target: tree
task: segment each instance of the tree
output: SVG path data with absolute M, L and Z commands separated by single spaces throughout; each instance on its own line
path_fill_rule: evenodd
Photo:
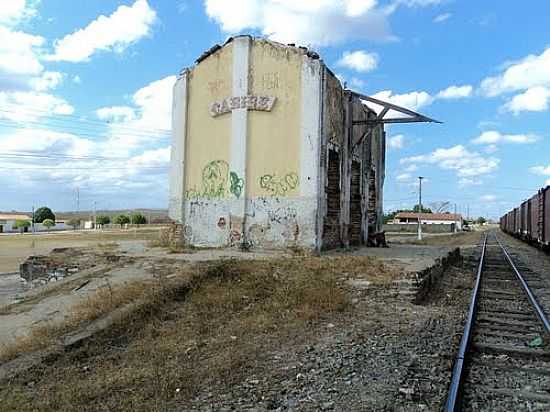
M 41 207 L 35 211 L 34 214 L 34 223 L 43 223 L 44 220 L 49 219 L 55 222 L 55 216 L 51 209 L 47 207 Z
M 81 222 L 79 218 L 71 218 L 67 223 L 68 225 L 73 227 L 73 230 L 75 230 L 79 227 L 80 227 Z
M 49 231 L 50 229 L 50 228 L 55 226 L 56 225 L 54 221 L 51 219 L 44 219 L 42 223 Z
M 416 204 L 413 209 L 413 212 L 418 213 L 418 212 L 423 213 L 432 213 L 432 210 L 429 208 L 425 208 L 427 207 L 422 206 L 422 209 L 420 209 L 420 205 L 418 204 Z
M 16 220 L 13 227 L 16 229 L 19 229 L 21 233 L 23 233 L 27 227 L 28 228 L 31 224 L 32 223 L 28 220 Z
M 96 220 L 96 224 L 100 226 L 108 225 L 111 221 L 109 216 L 103 215 L 99 215 L 101 216 L 97 216 Z
M 140 213 L 135 213 L 131 215 L 131 223 L 136 225 L 145 224 L 147 223 L 147 218 L 146 220 L 145 216 Z
M 130 223 L 130 218 L 126 215 L 119 215 L 114 218 L 114 223 L 120 225 L 121 229 L 123 226 L 124 225 Z
M 482 217 L 478 217 L 478 219 L 476 221 L 477 224 L 482 225 L 486 223 L 487 222 L 486 218 Z

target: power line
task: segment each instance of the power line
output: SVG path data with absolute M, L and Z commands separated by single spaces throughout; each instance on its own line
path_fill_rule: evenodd
M 74 120 L 79 122 L 99 125 L 108 126 L 114 126 L 131 129 L 135 129 L 135 127 L 124 125 L 118 125 L 117 122 L 111 122 L 86 118 L 70 114 L 57 114 L 50 111 L 37 109 L 27 106 L 24 108 L 18 107 L 14 107 L 14 111 L 6 110 L 4 105 L 4 109 L 0 109 L 0 112 L 9 114 L 13 116 L 16 113 L 27 113 L 29 116 L 35 114 L 41 115 L 42 113 L 44 118 L 48 118 L 52 120 L 62 121 L 69 121 Z M 145 130 L 156 131 L 161 130 L 169 132 L 171 129 L 148 127 L 140 127 L 139 130 Z M 25 120 L 21 120 L 21 121 L 9 118 L 4 115 L 4 119 L 16 122 L 25 122 Z M 137 121 L 140 119 L 133 119 L 130 121 Z
M 73 156 L 61 154 L 52 153 L 44 154 L 38 154 L 27 152 L 0 152 L 0 158 L 13 159 L 35 159 L 72 160 L 93 160 L 102 161 L 125 160 L 130 160 L 130 157 L 112 157 L 90 156 Z
M 48 124 L 44 122 L 36 123 L 38 122 L 27 122 L 25 123 L 34 127 L 30 130 L 38 131 L 62 133 L 81 136 L 95 139 L 100 138 L 104 138 L 106 134 L 109 135 L 109 131 L 103 133 L 99 131 L 90 129 L 84 130 L 73 127 L 72 129 L 68 128 L 63 129 L 59 126 L 48 127 Z M 137 131 L 124 132 L 114 131 L 110 135 L 116 137 L 130 137 L 147 138 L 151 139 L 156 138 L 166 139 L 170 137 L 168 133 L 144 133 Z M 4 127 L 17 130 L 26 130 L 30 128 L 27 126 L 14 126 L 6 123 L 0 120 L 0 127 Z
M 17 167 L 13 168 L 9 167 L 1 167 L 0 165 L 0 170 L 94 170 L 98 171 L 98 167 L 69 167 L 71 168 L 63 167 L 33 167 L 21 168 Z M 100 171 L 101 170 L 115 170 L 138 169 L 167 169 L 171 166 L 127 166 L 125 167 L 101 167 Z

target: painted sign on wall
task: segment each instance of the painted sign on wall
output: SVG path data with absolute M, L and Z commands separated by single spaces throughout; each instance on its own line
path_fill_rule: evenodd
M 209 111 L 212 117 L 216 117 L 236 109 L 244 109 L 260 111 L 271 111 L 273 108 L 277 98 L 273 96 L 257 96 L 249 95 L 251 96 L 230 97 L 226 98 L 220 102 L 214 102 L 210 104 Z

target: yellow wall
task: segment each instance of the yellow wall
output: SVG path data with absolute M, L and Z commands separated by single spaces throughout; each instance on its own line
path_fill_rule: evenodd
M 188 106 L 187 131 L 185 153 L 185 184 L 186 198 L 191 199 L 196 197 L 219 198 L 226 197 L 229 192 L 228 166 L 230 161 L 229 156 L 229 147 L 231 140 L 231 115 L 225 115 L 214 118 L 209 114 L 209 107 L 212 102 L 219 101 L 231 96 L 232 90 L 232 44 L 228 44 L 222 49 L 205 59 L 190 72 L 188 84 Z
M 300 192 L 299 184 L 301 135 L 300 130 L 301 108 L 301 74 L 302 56 L 296 50 L 257 39 L 252 45 L 250 56 L 249 83 L 250 89 L 249 94 L 275 96 L 277 100 L 271 112 L 248 111 L 248 143 L 246 184 L 248 196 L 297 196 Z

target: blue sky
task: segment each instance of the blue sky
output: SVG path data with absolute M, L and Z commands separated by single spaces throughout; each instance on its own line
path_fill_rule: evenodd
M 417 110 L 445 123 L 389 126 L 385 209 L 409 207 L 415 203 L 417 175 L 425 176 L 424 195 L 425 203 L 449 202 L 464 213 L 469 205 L 470 214 L 496 217 L 550 181 L 550 30 L 548 24 L 550 2 L 537 2 L 537 7 L 512 7 L 511 3 L 493 0 L 479 2 L 454 0 L 315 0 L 298 2 L 289 0 L 126 0 L 122 1 L 10 0 L 0 6 L 0 210 L 28 210 L 33 206 L 48 205 L 57 210 L 75 210 L 77 187 L 80 193 L 80 209 L 103 208 L 167 207 L 171 88 L 180 69 L 189 66 L 206 49 L 235 33 L 248 33 L 312 47 L 319 51 L 326 64 L 351 88 Z

